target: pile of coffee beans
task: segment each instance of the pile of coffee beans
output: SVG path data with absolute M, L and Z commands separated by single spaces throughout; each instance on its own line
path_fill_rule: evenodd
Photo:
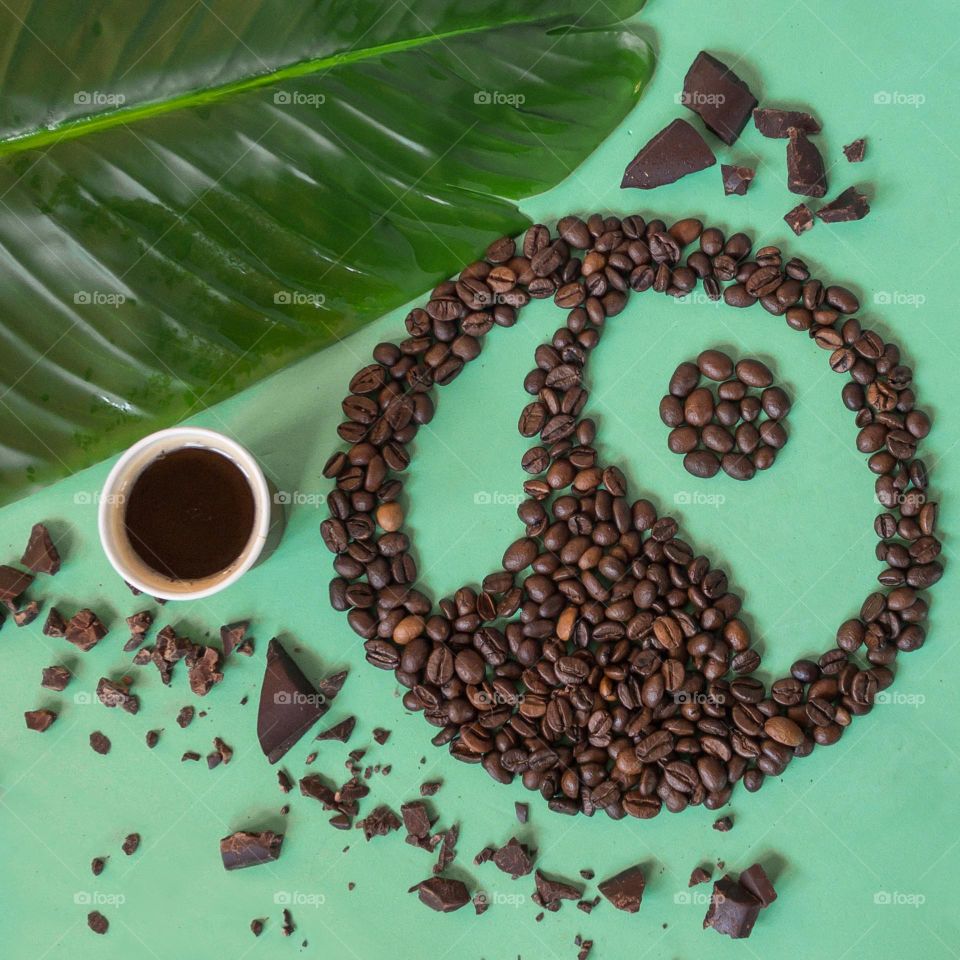
M 693 805 L 723 807 L 738 781 L 752 792 L 794 760 L 839 740 L 855 716 L 871 712 L 877 693 L 891 684 L 897 654 L 918 649 L 925 641 L 926 590 L 942 576 L 936 505 L 928 496 L 928 470 L 917 450 L 931 423 L 915 402 L 912 371 L 895 345 L 859 323 L 859 302 L 851 290 L 815 279 L 805 264 L 770 246 L 756 250 L 745 232 L 729 236 L 692 218 L 675 221 L 594 216 L 562 218 L 556 237 L 542 224 L 529 228 L 519 247 L 511 237 L 498 240 L 453 280 L 441 283 L 406 319 L 407 338 L 375 347 L 372 362 L 352 377 L 339 434 L 348 446 L 329 459 L 323 473 L 335 481 L 320 534 L 335 560 L 329 598 L 364 642 L 368 663 L 393 672 L 406 691 L 402 702 L 438 730 L 432 742 L 504 783 L 518 777 L 559 812 L 647 818 Z M 623 310 L 631 290 L 683 297 L 700 282 L 708 296 L 738 309 L 758 304 L 827 352 L 831 367 L 846 380 L 841 397 L 858 427 L 857 445 L 875 476 L 880 589 L 870 594 L 824 652 L 799 660 L 768 688 L 754 673 L 761 662 L 724 573 L 681 538 L 678 524 L 646 499 L 631 500 L 622 470 L 601 462 L 587 405 L 586 365 L 608 322 Z M 417 431 L 434 416 L 434 387 L 447 385 L 480 353 L 484 336 L 495 326 L 510 327 L 530 298 L 550 298 L 567 313 L 565 323 L 535 351 L 535 366 L 523 383 L 532 398 L 520 416 L 520 434 L 537 440 L 523 461 L 530 474 L 518 512 L 525 533 L 505 550 L 501 569 L 435 603 L 418 588 L 413 546 L 403 528 L 403 479 Z
M 790 400 L 784 389 L 773 385 L 773 374 L 760 360 L 745 358 L 736 363 L 722 351 L 711 349 L 702 352 L 695 362 L 682 362 L 670 379 L 668 393 L 660 401 L 660 418 L 671 430 L 667 441 L 670 451 L 684 456 L 683 465 L 693 477 L 713 478 L 721 468 L 733 479 L 747 480 L 773 465 L 777 451 L 787 443 L 787 434 L 781 422 L 789 412 Z M 709 386 L 700 386 L 702 376 L 719 384 L 716 396 Z

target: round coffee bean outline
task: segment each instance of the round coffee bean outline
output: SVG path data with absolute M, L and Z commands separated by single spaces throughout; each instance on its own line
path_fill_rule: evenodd
M 511 238 L 501 238 L 454 280 L 443 283 L 406 319 L 407 341 L 376 346 L 373 361 L 352 378 L 339 434 L 351 447 L 332 456 L 322 472 L 336 483 L 320 533 L 335 559 L 329 599 L 363 639 L 368 663 L 395 672 L 406 709 L 419 710 L 441 731 L 432 739 L 461 761 L 480 763 L 495 780 L 509 783 L 517 774 L 558 812 L 647 817 L 701 803 L 711 810 L 724 805 L 740 779 L 751 792 L 819 745 L 835 744 L 854 716 L 870 712 L 877 694 L 893 683 L 892 660 L 924 644 L 927 601 L 918 595 L 943 575 L 935 529 L 938 506 L 926 499 L 927 469 L 915 450 L 931 424 L 915 404 L 911 369 L 900 363 L 900 350 L 854 320 L 859 301 L 844 287 L 822 285 L 798 258 L 784 262 L 778 247 L 763 247 L 750 258 L 752 240 L 741 232 L 728 237 L 692 218 L 675 222 L 595 216 L 564 217 L 555 240 L 543 224 L 528 229 L 519 255 Z M 630 290 L 685 296 L 700 280 L 708 296 L 739 308 L 758 303 L 828 351 L 833 370 L 851 375 L 840 396 L 860 429 L 856 445 L 868 458 L 882 512 L 875 521 L 881 585 L 838 630 L 835 645 L 816 660 L 801 659 L 768 690 L 753 674 L 760 663 L 725 577 L 676 537 L 677 524 L 644 499 L 628 505 L 623 473 L 597 464 L 592 420 L 578 420 L 586 402 L 582 371 L 607 319 L 622 311 Z M 566 326 L 540 347 L 524 388 L 537 397 L 520 414 L 520 433 L 548 444 L 541 477 L 524 483 L 528 498 L 517 510 L 528 532 L 505 551 L 504 570 L 485 577 L 482 593 L 465 586 L 435 607 L 414 585 L 417 571 L 402 524 L 400 473 L 410 464 L 407 444 L 433 415 L 432 386 L 449 384 L 480 350 L 480 338 L 495 325 L 510 326 L 529 299 L 550 297 L 569 311 Z M 612 529 L 619 539 L 600 559 L 582 560 Z M 592 541 L 578 555 L 570 553 L 563 520 L 574 540 L 589 527 Z M 562 521 L 549 526 L 543 503 L 557 491 L 554 514 L 563 503 Z M 531 566 L 551 572 L 515 582 L 515 574 Z M 560 545 L 560 556 L 541 549 L 548 535 Z M 861 669 L 852 658 L 863 646 L 869 666 Z M 681 264 L 683 249 L 700 242 Z
M 785 390 L 777 385 L 769 368 L 756 358 L 741 358 L 735 362 L 724 352 L 714 348 L 703 351 L 696 359 L 681 362 L 670 377 L 667 393 L 660 400 L 658 412 L 662 423 L 669 428 L 667 446 L 671 453 L 682 456 L 684 469 L 693 477 L 710 480 L 721 470 L 737 481 L 751 480 L 758 471 L 765 471 L 774 464 L 777 454 L 788 443 L 788 436 L 782 425 L 793 404 Z M 699 425 L 689 421 L 691 398 L 698 392 L 710 395 L 710 421 Z M 769 390 L 782 397 L 780 416 L 772 416 L 762 400 Z M 717 431 L 730 442 L 727 450 L 711 445 L 703 438 L 708 428 Z M 737 404 L 737 419 L 726 424 L 716 411 L 722 403 Z M 708 364 L 722 363 L 730 375 L 713 375 L 702 368 L 701 360 L 706 357 Z M 685 443 L 680 444 L 681 449 L 675 449 L 679 430 L 695 433 L 696 441 L 692 447 Z M 739 435 L 748 425 L 753 430 L 752 446 L 746 450 Z M 744 390 L 738 398 L 723 397 L 724 388 L 733 385 Z M 752 373 L 751 379 L 768 381 L 764 384 L 746 382 L 739 373 L 744 369 Z M 745 417 L 743 406 L 746 401 L 752 401 L 756 408 L 752 417 Z M 759 396 L 749 390 L 761 391 Z

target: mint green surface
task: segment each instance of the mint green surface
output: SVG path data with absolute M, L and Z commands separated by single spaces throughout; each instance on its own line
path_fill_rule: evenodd
M 65 568 L 55 579 L 40 578 L 32 593 L 68 613 L 93 605 L 115 629 L 88 655 L 8 622 L 0 635 L 4 695 L 0 702 L 0 955 L 6 960 L 316 956 L 325 960 L 575 958 L 577 933 L 596 942 L 592 958 L 768 957 L 945 960 L 958 954 L 956 820 L 960 772 L 956 716 L 958 599 L 949 575 L 935 592 L 928 646 L 902 659 L 890 701 L 856 721 L 839 744 L 798 762 L 756 795 L 734 792 L 731 833 L 713 832 L 714 813 L 699 809 L 646 822 L 558 817 L 518 785 L 502 786 L 429 745 L 431 727 L 404 712 L 393 677 L 364 665 L 361 644 L 325 602 L 330 559 L 319 539 L 321 466 L 335 445 L 339 406 L 349 378 L 378 340 L 402 336 L 402 309 L 346 341 L 196 418 L 250 445 L 277 486 L 296 500 L 280 550 L 228 592 L 201 603 L 166 606 L 159 620 L 199 639 L 225 621 L 250 616 L 258 653 L 229 661 L 224 682 L 202 701 L 190 695 L 182 668 L 165 689 L 153 668 L 129 669 L 122 618 L 144 606 L 118 583 L 96 545 L 94 498 L 110 464 L 102 464 L 0 512 L 0 561 L 18 557 L 33 521 L 47 519 L 64 546 Z M 956 490 L 957 420 L 946 401 L 956 396 L 955 284 L 958 136 L 954 111 L 960 49 L 938 3 L 914 3 L 893 23 L 867 2 L 762 7 L 657 0 L 645 15 L 662 54 L 654 80 L 635 115 L 561 188 L 526 205 L 528 215 L 550 221 L 572 209 L 692 215 L 782 246 L 859 292 L 864 320 L 902 343 L 915 368 L 918 397 L 936 419 L 925 453 L 938 495 Z M 613 321 L 588 371 L 603 456 L 625 468 L 636 496 L 646 493 L 677 516 L 693 545 L 727 567 L 765 652 L 764 676 L 774 679 L 798 656 L 823 650 L 875 581 L 872 480 L 853 446 L 855 429 L 821 350 L 762 311 L 679 303 L 647 293 Z M 437 597 L 490 571 L 519 530 L 512 506 L 523 478 L 515 424 L 534 347 L 562 321 L 560 312 L 542 302 L 528 308 L 517 328 L 493 331 L 479 360 L 442 393 L 437 418 L 418 437 L 408 485 L 410 522 L 425 582 Z M 365 844 L 359 832 L 337 833 L 314 801 L 281 792 L 255 741 L 256 702 L 266 643 L 275 634 L 285 638 L 312 678 L 348 666 L 352 675 L 326 721 L 361 715 L 350 745 L 322 743 L 313 768 L 302 764 L 313 743 L 304 738 L 281 765 L 297 778 L 310 769 L 340 779 L 348 749 L 371 746 L 363 762 L 393 764 L 390 776 L 374 775 L 363 809 L 413 798 L 426 778 L 445 781 L 433 803 L 441 827 L 461 823 L 460 854 L 452 871 L 495 901 L 486 914 L 434 915 L 404 890 L 429 874 L 433 858 L 394 835 Z M 749 131 L 718 158 L 759 166 L 748 197 L 722 197 L 719 166 L 649 195 L 617 189 L 622 168 L 649 136 L 682 111 L 673 102 L 684 72 L 700 46 L 734 61 L 766 102 L 812 106 L 823 121 L 832 197 L 851 183 L 868 184 L 875 208 L 861 224 L 821 225 L 797 240 L 780 219 L 796 201 L 784 188 L 783 145 Z M 794 396 L 789 443 L 772 470 L 748 483 L 691 480 L 667 451 L 656 405 L 677 362 L 717 345 L 768 360 Z M 474 868 L 473 854 L 514 834 L 537 846 L 544 871 L 573 878 L 586 866 L 602 877 L 637 861 L 647 864 L 649 883 L 639 915 L 620 914 L 604 901 L 589 917 L 570 904 L 536 924 L 532 877 L 512 881 L 489 864 Z M 719 858 L 736 872 L 759 859 L 773 869 L 781 899 L 762 916 L 751 939 L 736 943 L 700 928 L 708 886 L 686 890 L 691 868 Z M 231 829 L 282 827 L 288 835 L 278 864 L 225 875 L 216 842 Z M 143 705 L 136 718 L 87 703 L 100 676 L 118 676 L 130 669 Z M 179 760 L 184 750 L 208 751 L 216 734 L 237 750 L 232 764 L 212 771 Z M 63 695 L 40 690 L 40 669 L 57 661 L 77 666 L 78 676 Z M 61 711 L 56 725 L 42 736 L 24 730 L 22 711 L 46 705 Z M 866 162 L 846 164 L 840 148 L 858 136 L 868 137 Z M 94 903 L 112 922 L 107 937 L 94 937 L 84 919 Z M 184 731 L 173 720 L 187 702 L 209 712 Z M 93 754 L 86 738 L 98 728 L 114 741 L 109 757 Z M 280 935 L 280 911 L 287 902 L 299 927 L 289 941 Z M 119 845 L 132 829 L 144 835 L 140 851 L 128 860 Z M 948 552 L 958 524 L 948 497 L 942 527 Z M 529 825 L 514 823 L 513 801 L 531 802 Z M 90 857 L 111 857 L 101 878 L 90 876 Z M 376 724 L 394 731 L 383 748 L 370 739 Z M 147 729 L 165 729 L 153 752 L 142 743 Z M 258 941 L 246 927 L 253 917 L 269 918 Z

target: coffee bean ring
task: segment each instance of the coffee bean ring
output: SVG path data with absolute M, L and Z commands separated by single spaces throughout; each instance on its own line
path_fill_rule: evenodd
M 850 290 L 814 279 L 804 263 L 768 246 L 755 251 L 747 234 L 725 235 L 690 218 L 676 222 L 596 216 L 562 218 L 556 239 L 540 224 L 526 231 L 520 251 L 512 238 L 501 238 L 454 280 L 442 283 L 406 318 L 407 340 L 377 345 L 371 362 L 353 376 L 338 433 L 350 447 L 331 456 L 323 473 L 335 481 L 321 535 L 335 559 L 329 598 L 364 642 L 367 662 L 392 671 L 406 691 L 402 702 L 439 730 L 432 742 L 505 784 L 519 776 L 558 812 L 648 817 L 698 804 L 714 810 L 727 802 L 737 781 L 753 792 L 796 758 L 838 741 L 854 716 L 870 712 L 877 695 L 893 681 L 892 661 L 924 644 L 927 601 L 921 594 L 943 575 L 934 529 L 938 506 L 927 499 L 928 475 L 917 449 L 931 422 L 915 405 L 911 369 L 902 363 L 898 347 L 854 319 L 860 304 Z M 678 537 L 678 523 L 643 499 L 630 503 L 622 471 L 598 462 L 593 421 L 582 416 L 589 395 L 583 384 L 585 365 L 608 320 L 621 312 L 631 289 L 683 297 L 701 281 L 708 296 L 738 308 L 759 304 L 827 351 L 832 369 L 847 376 L 841 400 L 856 417 L 858 450 L 867 455 L 882 513 L 875 520 L 880 586 L 838 630 L 834 645 L 817 658 L 800 660 L 768 689 L 754 674 L 761 664 L 725 574 Z M 527 497 L 517 509 L 526 533 L 506 549 L 502 569 L 486 577 L 479 592 L 467 585 L 435 605 L 415 586 L 417 568 L 403 522 L 401 475 L 410 463 L 409 443 L 434 414 L 432 388 L 452 383 L 494 325 L 511 326 L 529 299 L 550 297 L 568 311 L 565 325 L 535 351 L 536 365 L 523 384 L 533 398 L 519 417 L 520 433 L 539 440 L 523 460 L 537 474 L 523 484 Z
M 778 451 L 786 445 L 788 436 L 782 424 L 792 404 L 785 391 L 774 383 L 771 371 L 759 360 L 744 358 L 736 363 L 721 350 L 711 349 L 702 352 L 695 361 L 681 362 L 671 377 L 667 394 L 660 400 L 659 415 L 664 424 L 671 428 L 666 442 L 671 452 L 682 455 L 684 468 L 693 476 L 706 479 L 714 477 L 721 469 L 735 480 L 751 480 L 758 470 L 767 470 L 773 465 Z M 700 385 L 703 377 L 718 384 L 716 396 L 709 385 Z M 759 396 L 750 389 L 762 390 Z

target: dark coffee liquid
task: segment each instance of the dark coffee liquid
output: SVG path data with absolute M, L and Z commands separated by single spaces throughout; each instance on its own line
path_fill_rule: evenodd
M 126 501 L 124 519 L 126 533 L 133 550 L 152 569 L 173 580 L 193 580 L 208 577 L 223 570 L 236 560 L 247 544 L 254 525 L 254 498 L 246 474 L 229 459 L 216 451 L 200 448 L 185 448 L 165 455 L 150 463 L 136 479 Z

